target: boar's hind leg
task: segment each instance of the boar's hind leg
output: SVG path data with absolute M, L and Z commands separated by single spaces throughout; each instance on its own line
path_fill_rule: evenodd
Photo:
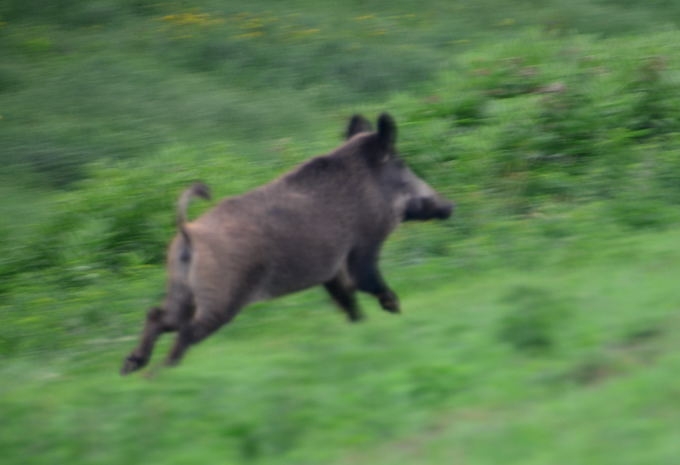
M 196 313 L 194 318 L 179 328 L 175 343 L 166 360 L 167 365 L 177 365 L 186 351 L 190 346 L 198 343 L 209 336 L 234 318 L 240 309 L 241 305 L 232 305 L 228 306 L 226 311 L 222 311 L 223 308 L 209 307 L 198 305 Z
M 357 322 L 363 317 L 357 303 L 354 289 L 345 273 L 340 273 L 339 275 L 324 284 L 324 286 L 330 295 L 346 314 L 351 322 Z
M 166 311 L 158 307 L 153 307 L 148 311 L 140 343 L 125 359 L 120 373 L 124 375 L 143 368 L 148 362 L 151 356 L 156 340 L 162 333 L 177 330 L 177 324 Z
M 374 295 L 379 301 L 382 308 L 387 311 L 393 313 L 399 313 L 400 309 L 398 297 L 388 286 L 385 282 L 378 268 L 377 258 L 376 254 L 358 255 L 350 256 L 350 269 L 358 289 L 364 292 Z
M 249 299 L 260 284 L 263 273 L 261 267 L 255 267 L 249 272 L 243 274 L 240 280 L 234 282 L 217 291 L 213 288 L 208 292 L 204 293 L 199 291 L 194 295 L 195 301 L 195 311 L 191 320 L 180 325 L 175 343 L 166 360 L 167 365 L 177 365 L 186 351 L 190 346 L 198 343 L 212 334 L 224 325 L 232 321 L 242 307 L 248 303 Z

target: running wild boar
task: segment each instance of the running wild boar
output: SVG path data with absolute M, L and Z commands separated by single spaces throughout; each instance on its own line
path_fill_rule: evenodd
M 362 318 L 355 296 L 356 290 L 375 295 L 384 311 L 399 313 L 399 299 L 385 282 L 379 269 L 378 262 L 381 246 L 388 236 L 402 221 L 415 220 L 446 219 L 452 214 L 453 205 L 412 172 L 399 157 L 395 146 L 397 130 L 391 115 L 383 114 L 377 119 L 377 131 L 360 115 L 352 117 L 347 128 L 345 143 L 327 155 L 315 157 L 290 172 L 267 184 L 242 195 L 222 200 L 217 206 L 193 221 L 187 223 L 186 210 L 191 197 L 210 198 L 208 187 L 200 183 L 194 184 L 181 195 L 178 204 L 177 222 L 178 232 L 170 244 L 167 255 L 167 291 L 163 304 L 148 311 L 140 343 L 124 361 L 121 373 L 126 375 L 148 364 L 157 336 L 165 332 L 177 331 L 176 340 L 166 360 L 167 365 L 177 364 L 190 346 L 199 342 L 233 319 L 242 308 L 254 302 L 277 297 L 319 285 L 323 286 L 351 322 Z

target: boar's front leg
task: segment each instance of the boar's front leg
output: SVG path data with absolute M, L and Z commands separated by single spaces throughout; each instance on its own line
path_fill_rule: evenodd
M 393 313 L 399 313 L 400 309 L 398 297 L 388 286 L 385 282 L 378 268 L 378 250 L 376 249 L 364 253 L 358 252 L 350 255 L 349 263 L 350 271 L 358 289 L 362 291 L 373 295 L 378 299 L 381 306 L 384 310 Z
M 344 270 L 332 279 L 323 284 L 327 291 L 343 311 L 347 314 L 348 318 L 351 322 L 356 322 L 362 319 L 362 315 L 356 300 L 355 291 L 354 287 L 348 275 Z

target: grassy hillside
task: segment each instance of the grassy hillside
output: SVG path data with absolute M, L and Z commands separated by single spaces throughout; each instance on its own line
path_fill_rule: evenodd
M 94 159 L 143 157 L 177 141 L 191 143 L 301 136 L 306 138 L 323 128 L 343 109 L 369 102 L 382 102 L 389 94 L 414 90 L 440 72 L 453 68 L 459 51 L 475 49 L 485 42 L 500 44 L 529 25 L 557 38 L 577 32 L 607 37 L 670 29 L 680 21 L 680 8 L 672 2 L 578 1 L 566 5 L 554 0 L 502 2 L 496 0 L 430 1 L 415 9 L 411 2 L 378 0 L 337 5 L 299 0 L 279 4 L 268 0 L 248 2 L 248 7 L 219 1 L 67 0 L 7 0 L 0 7 L 0 90 L 2 163 L 44 174 L 38 182 L 61 187 L 86 175 L 83 164 Z
M 247 8 L 222 2 L 68 1 L 5 1 L 0 6 L 0 218 L 0 417 L 0 448 L 7 463 L 323 463 L 618 464 L 675 463 L 678 451 L 678 353 L 680 181 L 680 60 L 676 52 L 680 7 L 670 2 L 430 1 L 414 9 L 411 2 L 249 2 Z M 319 289 L 250 307 L 236 322 L 190 352 L 183 366 L 150 376 L 117 377 L 118 365 L 134 343 L 146 308 L 162 297 L 164 247 L 173 233 L 174 202 L 181 189 L 196 178 L 208 182 L 217 197 L 239 193 L 269 180 L 311 156 L 336 147 L 348 115 L 360 111 L 371 116 L 390 110 L 399 125 L 400 149 L 411 167 L 459 205 L 454 219 L 441 223 L 404 225 L 385 246 L 382 262 L 386 276 L 403 301 L 404 316 L 382 313 L 371 298 L 362 299 L 369 321 L 349 326 Z M 210 207 L 197 201 L 192 216 Z
M 158 372 L 155 377 L 118 378 L 114 370 L 133 341 L 93 338 L 80 349 L 40 362 L 40 358 L 18 358 L 3 364 L 0 409 L 11 422 L 3 422 L 0 446 L 12 463 L 51 463 L 58 462 L 112 464 L 123 462 L 176 464 L 200 461 L 208 463 L 439 463 L 459 460 L 477 464 L 569 463 L 598 464 L 676 463 L 678 424 L 678 306 L 678 232 L 648 234 L 615 241 L 575 266 L 548 265 L 535 272 L 505 269 L 448 280 L 450 265 L 445 259 L 387 272 L 403 295 L 404 315 L 397 317 L 381 312 L 373 300 L 364 299 L 369 319 L 361 325 L 347 325 L 318 292 L 289 297 L 245 312 L 234 325 L 191 351 L 182 367 Z

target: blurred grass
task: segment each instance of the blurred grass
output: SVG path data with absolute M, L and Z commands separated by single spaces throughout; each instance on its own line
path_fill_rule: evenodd
M 193 3 L 107 0 L 85 1 L 7 0 L 0 8 L 0 52 L 5 58 L 0 65 L 0 143 L 4 148 L 1 162 L 42 174 L 41 182 L 61 187 L 87 175 L 82 165 L 96 159 L 142 157 L 174 142 L 189 143 L 283 137 L 304 127 L 308 135 L 329 124 L 328 108 L 382 101 L 392 93 L 414 91 L 443 71 L 450 70 L 457 54 L 489 42 L 503 44 L 519 30 L 531 25 L 560 40 L 574 32 L 611 36 L 671 29 L 680 18 L 680 8 L 673 3 L 636 5 L 620 1 L 571 3 L 568 7 L 554 1 L 521 1 L 508 4 L 494 0 L 445 2 L 434 0 L 416 9 L 408 2 L 381 1 L 334 6 L 299 0 L 280 5 L 267 1 L 250 2 L 248 8 L 209 1 Z M 532 82 L 531 75 L 508 76 L 514 67 L 509 63 L 488 76 L 514 88 L 493 90 L 513 94 Z M 519 45 L 519 56 L 540 58 L 529 46 Z

